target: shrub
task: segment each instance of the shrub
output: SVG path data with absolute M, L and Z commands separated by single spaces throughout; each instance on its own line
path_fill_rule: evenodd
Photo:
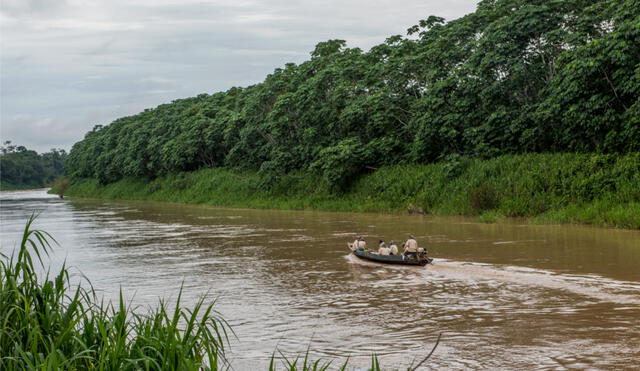
M 468 196 L 470 205 L 472 209 L 476 214 L 480 214 L 481 212 L 493 209 L 497 206 L 498 202 L 498 197 L 497 193 L 494 188 L 486 184 L 481 184 L 469 190 Z
M 69 187 L 71 183 L 69 178 L 65 177 L 61 177 L 53 181 L 51 192 L 55 193 L 56 194 L 61 198 L 63 198 L 65 193 Z

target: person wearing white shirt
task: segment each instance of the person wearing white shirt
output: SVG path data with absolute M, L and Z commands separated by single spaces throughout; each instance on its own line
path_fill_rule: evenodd
M 379 248 L 377 253 L 380 255 L 390 255 L 391 251 L 391 250 L 386 244 L 383 240 L 380 240 Z
M 398 255 L 398 247 L 395 241 L 396 240 L 391 240 L 389 248 L 390 250 L 390 255 Z

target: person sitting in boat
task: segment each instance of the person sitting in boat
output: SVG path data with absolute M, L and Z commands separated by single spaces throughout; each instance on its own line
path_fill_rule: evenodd
M 352 245 L 354 250 L 360 250 L 362 251 L 366 249 L 366 243 L 363 237 L 362 236 L 358 236 Z
M 409 235 L 409 239 L 405 242 L 404 247 L 404 255 L 408 257 L 408 256 L 412 256 L 415 259 L 417 259 L 418 249 L 418 245 L 416 240 L 414 236 L 413 235 Z
M 386 244 L 383 240 L 380 240 L 379 248 L 377 254 L 382 255 L 390 255 L 391 250 Z
M 398 247 L 395 241 L 396 240 L 391 240 L 389 248 L 390 250 L 390 255 L 398 255 Z

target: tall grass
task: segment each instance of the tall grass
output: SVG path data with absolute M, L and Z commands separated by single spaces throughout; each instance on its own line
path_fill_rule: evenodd
M 487 160 L 465 159 L 427 165 L 400 165 L 384 167 L 355 181 L 346 192 L 339 194 L 332 193 L 320 177 L 313 174 L 295 172 L 280 176 L 265 185 L 265 180 L 258 173 L 224 168 L 206 169 L 185 173 L 172 174 L 152 180 L 127 179 L 108 185 L 101 185 L 94 179 L 76 179 L 67 192 L 70 196 L 168 201 L 238 207 L 293 209 L 311 209 L 335 211 L 401 211 L 408 210 L 431 214 L 480 216 L 483 221 L 497 220 L 503 217 L 529 217 L 541 222 L 583 223 L 625 228 L 640 228 L 640 152 L 623 155 L 584 154 L 541 154 L 507 155 Z
M 225 365 L 224 352 L 228 339 L 226 323 L 210 305 L 204 305 L 204 298 L 200 299 L 192 309 L 183 309 L 180 294 L 171 311 L 162 300 L 157 308 L 148 313 L 140 314 L 133 311 L 121 294 L 116 304 L 106 303 L 98 299 L 94 291 L 72 286 L 68 269 L 64 265 L 52 278 L 48 272 L 41 278 L 37 271 L 46 269 L 42 258 L 48 255 L 53 239 L 47 232 L 31 229 L 36 216 L 32 215 L 26 223 L 17 255 L 3 256 L 0 264 L 0 370 L 44 369 L 113 370 L 195 370 L 208 369 L 215 370 Z
M 281 357 L 280 362 L 283 366 L 284 370 L 295 371 L 328 371 L 333 362 L 329 361 L 325 361 L 321 359 L 313 360 L 309 357 L 309 348 L 302 359 L 298 356 L 291 358 L 280 352 L 279 353 Z M 279 370 L 275 355 L 275 352 L 271 358 L 268 368 L 269 371 L 275 371 Z M 374 355 L 371 360 L 375 359 L 375 364 L 377 364 L 377 369 L 374 365 L 372 360 L 372 366 L 368 371 L 382 371 L 377 361 L 377 357 Z M 336 370 L 343 371 L 347 370 L 349 360 L 347 359 L 342 366 Z

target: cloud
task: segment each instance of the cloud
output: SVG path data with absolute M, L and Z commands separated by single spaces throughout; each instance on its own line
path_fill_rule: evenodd
M 0 134 L 5 139 L 41 150 L 57 147 L 68 148 L 96 124 L 107 124 L 119 117 L 180 98 L 256 83 L 277 68 L 289 62 L 299 63 L 307 59 L 317 42 L 335 38 L 347 40 L 349 46 L 367 49 L 393 34 L 404 34 L 406 29 L 428 15 L 436 14 L 452 20 L 475 9 L 475 0 L 451 0 L 446 2 L 431 0 L 305 0 L 110 0 L 2 0 L 0 10 Z
M 42 15 L 46 15 L 50 16 L 58 13 L 68 6 L 68 2 L 64 0 L 58 0 L 54 1 L 48 0 L 3 0 L 1 6 L 2 13 L 12 17 L 32 17 Z
M 52 148 L 70 148 L 75 140 L 83 138 L 80 136 L 69 135 L 71 132 L 84 130 L 86 123 L 80 120 L 70 121 L 63 120 L 57 117 L 52 117 L 28 115 L 17 115 L 3 119 L 2 132 L 2 142 L 9 140 L 18 145 L 24 145 L 28 148 L 41 152 L 47 151 Z
M 58 19 L 54 20 L 47 20 L 30 22 L 30 26 L 34 29 L 38 31 L 57 30 L 55 29 L 64 30 L 87 31 L 116 31 L 139 30 L 144 28 L 143 23 L 112 22 L 104 21 L 86 21 L 74 19 Z

